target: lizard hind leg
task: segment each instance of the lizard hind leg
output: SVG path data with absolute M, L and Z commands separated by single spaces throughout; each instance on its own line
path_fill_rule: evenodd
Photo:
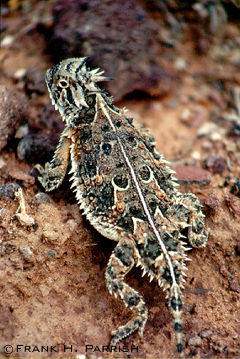
M 202 212 L 202 207 L 198 199 L 195 195 L 191 193 L 187 193 L 182 196 L 182 201 L 188 208 L 190 212 L 189 215 L 189 222 L 190 226 L 188 229 L 188 240 L 192 247 L 197 248 L 201 247 L 205 247 L 207 242 L 208 236 L 208 232 L 205 228 L 204 218 L 205 218 L 204 214 Z
M 110 293 L 115 295 L 115 297 L 120 297 L 123 301 L 126 307 L 133 311 L 133 317 L 125 325 L 121 326 L 116 330 L 112 332 L 113 337 L 111 343 L 112 347 L 113 346 L 126 337 L 137 330 L 142 337 L 148 315 L 146 306 L 142 298 L 137 291 L 124 282 L 124 278 L 131 269 L 135 263 L 134 256 L 134 246 L 131 241 L 122 239 L 119 242 L 111 256 L 105 273 L 106 283 Z

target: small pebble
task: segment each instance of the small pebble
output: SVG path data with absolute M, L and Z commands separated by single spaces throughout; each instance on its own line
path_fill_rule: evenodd
M 22 80 L 25 76 L 27 72 L 27 69 L 25 68 L 20 68 L 13 74 L 15 75 L 13 75 L 16 80 Z
M 87 358 L 85 354 L 80 354 L 76 356 L 76 359 L 86 359 Z
M 240 285 L 237 278 L 233 278 L 230 282 L 229 280 L 229 289 L 235 292 L 240 293 Z
M 19 252 L 22 254 L 23 258 L 27 261 L 31 261 L 31 257 L 33 253 L 32 252 L 29 247 L 25 245 L 21 245 L 19 248 Z
M 69 228 L 70 232 L 74 232 L 78 226 L 77 222 L 75 220 L 71 219 L 69 219 L 66 223 L 66 224 Z
M 36 223 L 35 222 L 34 218 L 25 213 L 18 213 L 17 212 L 16 217 L 22 226 L 32 226 Z
M 223 277 L 227 278 L 229 274 L 229 273 L 226 267 L 224 266 L 226 265 L 221 265 L 220 269 L 219 270 Z
M 205 122 L 204 124 L 200 126 L 197 132 L 198 137 L 207 136 L 211 134 L 212 133 L 216 133 L 219 129 L 219 128 L 215 123 L 211 122 Z
M 42 192 L 40 192 L 36 194 L 35 197 L 35 202 L 38 204 L 44 203 L 46 204 L 50 204 L 51 202 L 49 197 L 46 193 Z
M 196 335 L 196 336 L 189 338 L 188 343 L 189 346 L 196 346 L 200 347 L 202 342 L 202 340 L 200 336 Z
M 43 238 L 47 241 L 54 242 L 59 239 L 59 236 L 58 232 L 49 230 L 43 230 Z
M 226 343 L 221 340 L 216 340 L 218 341 L 213 341 L 212 345 L 212 349 L 216 352 L 222 353 L 220 352 L 225 352 L 227 351 L 227 347 Z
M 182 71 L 186 69 L 187 65 L 186 61 L 185 60 L 185 59 L 178 57 L 175 61 L 174 65 L 177 70 Z
M 16 247 L 16 245 L 15 244 L 8 241 L 9 242 L 3 242 L 0 248 L 1 252 L 0 253 L 3 254 L 9 254 L 15 251 Z
M 203 329 L 199 334 L 201 338 L 210 338 L 212 335 L 213 333 L 214 332 L 208 329 Z
M 183 110 L 180 116 L 180 120 L 184 122 L 189 120 L 189 119 L 191 116 L 191 111 L 187 108 Z
M 203 202 L 204 208 L 204 210 L 210 214 L 214 214 L 218 211 L 220 207 L 220 203 L 218 198 L 214 195 L 209 195 L 211 196 L 206 197 Z
M 46 256 L 49 258 L 51 258 L 55 257 L 56 254 L 54 250 L 50 250 L 46 252 Z
M 12 199 L 15 199 L 15 192 L 21 187 L 16 183 L 8 183 L 4 185 L 1 185 L 0 183 L 0 197 L 8 197 Z
M 0 220 L 1 220 L 6 216 L 7 212 L 8 212 L 6 208 L 1 208 L 0 211 Z
M 9 176 L 10 176 L 16 180 L 24 181 L 23 182 L 25 187 L 33 185 L 35 183 L 35 179 L 34 177 L 29 175 L 23 171 L 20 170 L 15 167 L 16 168 L 12 168 L 9 172 Z
M 201 159 L 201 155 L 199 151 L 194 151 L 191 153 L 191 157 L 195 160 L 200 160 Z
M 236 196 L 230 195 L 228 196 L 224 196 L 224 201 L 229 210 L 234 216 L 235 217 L 240 217 L 240 201 Z M 227 253 L 226 254 L 227 256 Z
M 221 155 L 217 154 L 211 154 L 204 159 L 204 163 L 207 169 L 211 170 L 213 173 L 217 173 L 219 174 L 223 173 L 226 167 L 225 163 Z
M 29 128 L 27 124 L 26 125 L 20 126 L 17 130 L 15 134 L 15 138 L 21 139 L 22 138 L 28 134 L 29 130 Z
M 43 297 L 45 297 L 49 294 L 50 290 L 50 289 L 47 285 L 43 284 L 41 284 L 40 286 L 39 284 L 39 289 Z
M 212 141 L 216 142 L 217 141 L 221 141 L 223 139 L 221 134 L 217 132 L 212 132 L 214 133 L 211 133 L 209 137 Z
M 13 41 L 14 41 L 14 37 L 10 35 L 8 35 L 4 37 L 1 42 L 1 46 L 3 47 L 7 46 L 5 47 L 12 45 Z

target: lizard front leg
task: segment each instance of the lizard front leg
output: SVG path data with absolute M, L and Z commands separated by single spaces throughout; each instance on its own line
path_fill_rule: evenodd
M 134 315 L 125 325 L 121 326 L 116 330 L 112 332 L 113 338 L 111 342 L 112 347 L 118 343 L 118 342 L 132 333 L 138 330 L 140 335 L 142 336 L 148 315 L 146 306 L 142 298 L 137 291 L 124 282 L 124 278 L 133 266 L 135 262 L 134 253 L 134 246 L 130 239 L 121 239 L 115 249 L 111 256 L 105 273 L 106 283 L 110 293 L 120 297 L 128 308 L 133 311 Z
M 65 176 L 69 161 L 70 151 L 71 140 L 69 135 L 67 131 L 64 131 L 61 136 L 57 147 L 53 157 L 50 163 L 46 163 L 44 167 L 39 164 L 36 165 L 35 168 L 39 173 L 38 180 L 47 192 L 55 189 L 59 187 L 63 180 Z

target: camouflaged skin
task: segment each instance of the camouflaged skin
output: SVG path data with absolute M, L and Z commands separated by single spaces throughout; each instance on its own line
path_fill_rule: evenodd
M 114 345 L 135 331 L 142 335 L 147 319 L 147 310 L 142 296 L 125 282 L 124 278 L 134 265 L 139 266 L 143 269 L 143 275 L 147 273 L 151 280 L 155 279 L 166 293 L 166 297 L 174 318 L 174 326 L 178 353 L 183 354 L 181 317 L 182 307 L 182 294 L 187 259 L 185 236 L 193 247 L 205 247 L 207 240 L 203 215 L 199 201 L 194 194 L 183 194 L 178 191 L 178 185 L 168 162 L 156 152 L 154 139 L 150 132 L 126 116 L 126 111 L 115 107 L 111 97 L 97 86 L 98 82 L 108 80 L 99 69 L 91 70 L 86 67 L 86 58 L 66 59 L 46 72 L 46 81 L 53 104 L 60 111 L 65 127 L 52 161 L 44 167 L 36 166 L 40 174 L 38 178 L 46 191 L 52 191 L 60 185 L 65 175 L 69 163 L 71 164 L 72 184 L 81 209 L 93 226 L 104 236 L 117 242 L 106 269 L 106 284 L 111 294 L 121 298 L 125 305 L 133 311 L 132 318 L 124 325 L 112 332 L 113 338 L 110 345 Z

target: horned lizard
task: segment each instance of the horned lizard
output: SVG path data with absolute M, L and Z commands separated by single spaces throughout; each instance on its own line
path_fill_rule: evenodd
M 43 167 L 39 165 L 35 166 L 39 172 L 38 179 L 46 191 L 52 191 L 62 183 L 69 163 L 71 164 L 72 184 L 82 211 L 93 226 L 104 236 L 117 242 L 106 269 L 105 277 L 107 286 L 111 294 L 121 298 L 124 303 L 133 313 L 132 319 L 112 332 L 112 346 L 137 330 L 142 337 L 147 320 L 148 314 L 143 297 L 125 282 L 125 277 L 134 265 L 139 266 L 149 275 L 150 280 L 155 279 L 165 292 L 168 303 L 174 318 L 174 327 L 178 352 L 183 355 L 181 316 L 182 308 L 182 293 L 187 259 L 186 235 L 192 247 L 205 247 L 207 239 L 204 223 L 204 218 L 198 198 L 193 193 L 183 194 L 177 190 L 178 184 L 165 158 L 156 152 L 154 139 L 149 131 L 127 117 L 126 110 L 121 110 L 113 104 L 113 99 L 96 84 L 111 79 L 98 69 L 89 69 L 86 65 L 87 57 L 64 60 L 46 72 L 46 81 L 52 102 L 60 113 L 65 125 L 52 161 Z

